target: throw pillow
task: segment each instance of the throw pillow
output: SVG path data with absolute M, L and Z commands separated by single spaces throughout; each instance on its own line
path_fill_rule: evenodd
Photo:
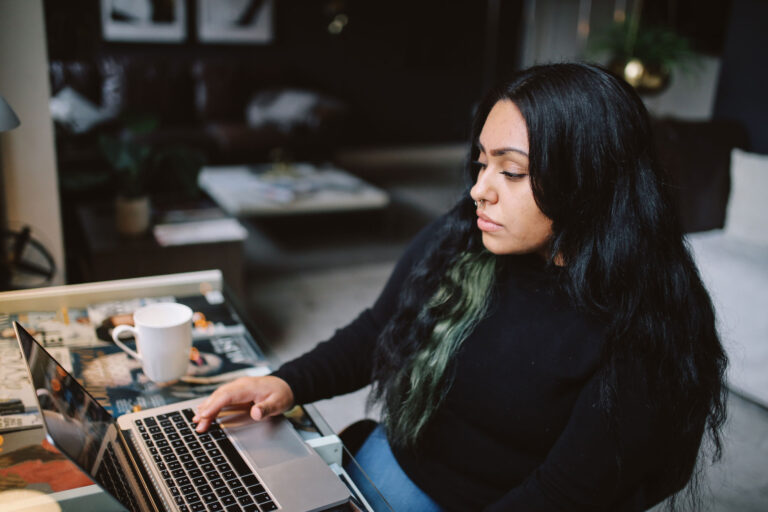
M 768 194 L 768 155 L 764 155 L 746 152 L 739 149 L 733 149 L 731 156 L 731 174 L 732 180 L 725 222 L 725 233 L 729 236 L 762 245 L 768 246 L 768 221 L 768 202 L 766 198 Z
M 78 134 L 84 133 L 88 131 L 96 125 L 111 118 L 111 114 L 95 105 L 83 96 L 73 89 L 69 87 L 64 87 L 58 94 L 50 99 L 49 104 L 51 115 L 53 120 L 63 125 L 73 133 Z

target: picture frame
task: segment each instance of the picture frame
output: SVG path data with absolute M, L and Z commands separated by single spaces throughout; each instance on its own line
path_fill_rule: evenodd
M 197 0 L 197 37 L 201 42 L 212 43 L 251 44 L 267 44 L 273 42 L 273 24 L 274 0 Z
M 167 0 L 163 1 L 141 0 L 100 0 L 103 39 L 108 41 L 174 43 L 183 41 L 187 38 L 186 0 Z

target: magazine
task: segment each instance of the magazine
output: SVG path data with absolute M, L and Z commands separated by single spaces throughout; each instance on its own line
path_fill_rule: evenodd
M 0 373 L 0 432 L 24 429 L 41 425 L 38 406 L 34 393 L 27 368 L 15 339 L 11 340 L 0 340 L 0 360 L 4 369 Z M 48 351 L 58 360 L 63 367 L 69 371 L 72 369 L 70 354 L 66 348 L 56 347 L 48 347 Z
M 115 346 L 74 348 L 70 350 L 72 359 L 73 373 L 100 404 L 116 417 L 126 413 L 156 407 L 175 402 L 208 395 L 222 383 L 240 376 L 255 376 L 268 374 L 271 370 L 266 361 L 253 348 L 252 344 L 244 334 L 236 334 L 194 339 L 191 353 L 188 375 L 173 384 L 161 386 L 149 380 L 144 374 L 140 363 Z M 133 342 L 126 342 L 133 348 Z

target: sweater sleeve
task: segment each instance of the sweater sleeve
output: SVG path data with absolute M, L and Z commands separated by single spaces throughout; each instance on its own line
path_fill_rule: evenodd
M 660 467 L 668 450 L 671 434 L 649 404 L 650 397 L 640 391 L 626 372 L 618 387 L 617 403 L 612 422 L 598 405 L 599 393 L 599 375 L 595 375 L 582 390 L 573 408 L 569 422 L 541 465 L 518 486 L 507 493 L 498 501 L 485 508 L 486 512 L 517 510 L 536 512 L 645 510 L 649 506 L 683 487 L 672 482 L 663 482 L 661 490 L 649 482 L 654 482 L 654 468 Z M 692 470 L 701 439 L 701 435 L 690 438 L 690 463 Z
M 439 220 L 425 228 L 415 237 L 397 263 L 382 292 L 372 307 L 366 309 L 351 323 L 335 332 L 331 338 L 318 344 L 314 349 L 283 365 L 272 374 L 287 381 L 293 392 L 296 404 L 304 404 L 357 390 L 370 383 L 373 364 L 374 351 L 379 334 L 396 310 L 401 289 L 412 268 L 426 253 L 430 241 L 435 233 Z

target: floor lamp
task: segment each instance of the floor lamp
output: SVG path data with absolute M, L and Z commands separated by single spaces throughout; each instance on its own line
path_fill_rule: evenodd
M 6 131 L 12 130 L 20 125 L 20 121 L 14 112 L 2 96 L 0 96 L 0 133 Z M 0 290 L 8 289 L 11 278 L 11 274 L 7 251 L 4 241 L 0 247 Z M 7 228 L 5 200 L 5 190 L 4 177 L 2 171 L 2 142 L 0 139 L 0 234 L 4 233 Z

